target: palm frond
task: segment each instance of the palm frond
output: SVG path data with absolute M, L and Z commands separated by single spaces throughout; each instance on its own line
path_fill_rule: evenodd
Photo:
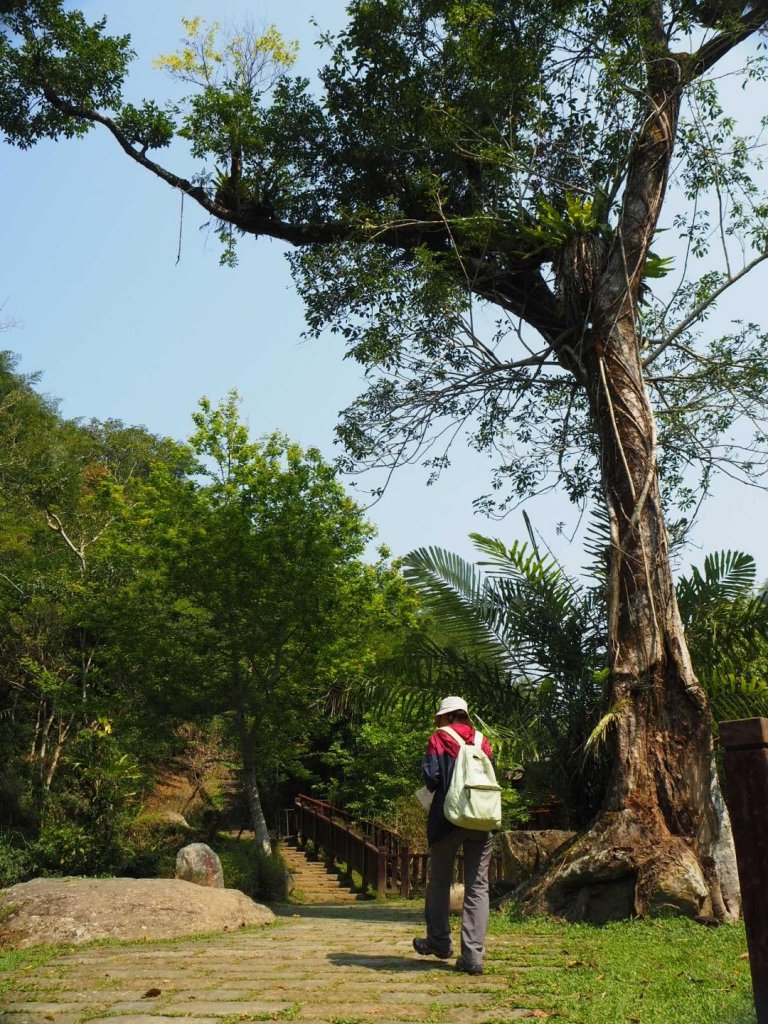
M 418 592 L 425 607 L 436 615 L 446 642 L 459 648 L 471 649 L 477 657 L 496 664 L 507 671 L 524 671 L 525 666 L 504 640 L 503 611 L 498 608 L 492 588 L 474 566 L 457 555 L 438 548 L 422 548 L 407 554 L 403 564 L 403 573 L 406 579 Z
M 537 598 L 561 615 L 572 615 L 578 606 L 581 590 L 565 573 L 554 558 L 540 555 L 537 549 L 527 542 L 521 543 L 515 540 L 510 548 L 506 548 L 502 542 L 474 533 L 469 535 L 478 550 L 490 559 L 478 562 L 479 566 L 484 569 L 490 580 L 501 584 L 508 599 L 514 597 L 521 607 L 532 598 Z
M 730 720 L 757 717 L 768 717 L 768 681 L 759 677 L 738 678 L 732 673 L 716 672 L 703 683 L 708 695 L 714 723 Z
M 700 614 L 704 607 L 734 602 L 750 594 L 756 583 L 756 563 L 752 556 L 743 552 L 729 550 L 712 553 L 705 558 L 703 572 L 694 566 L 689 576 L 681 577 L 676 588 L 679 608 L 684 624 L 688 625 L 695 614 Z
M 585 533 L 584 544 L 584 549 L 590 560 L 584 568 L 585 574 L 590 578 L 601 582 L 607 579 L 611 545 L 611 536 L 610 519 L 607 508 L 600 504 L 594 506 L 590 512 L 589 523 Z
M 612 705 L 600 719 L 592 730 L 584 744 L 584 760 L 591 756 L 596 756 L 601 748 L 606 746 L 608 734 L 631 705 L 631 698 L 623 697 L 616 704 Z
M 514 542 L 510 548 L 496 540 L 473 534 L 472 538 L 477 549 L 488 558 L 478 563 L 486 572 L 495 597 L 496 617 L 493 621 L 494 629 L 505 637 L 507 644 L 528 667 L 527 673 L 539 676 L 554 676 L 561 680 L 581 675 L 600 661 L 599 651 L 603 642 L 604 629 L 601 616 L 594 618 L 592 604 L 585 600 L 585 591 L 566 574 L 554 558 L 544 557 L 528 543 Z

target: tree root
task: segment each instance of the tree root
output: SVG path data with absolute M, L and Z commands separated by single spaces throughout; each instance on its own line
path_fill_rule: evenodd
M 529 913 L 545 913 L 576 922 L 584 921 L 597 923 L 653 914 L 669 909 L 688 917 L 712 920 L 734 919 L 724 905 L 711 857 L 701 857 L 682 839 L 669 833 L 660 817 L 628 809 L 616 812 L 604 812 L 588 830 L 578 836 L 537 876 L 516 894 L 522 898 Z

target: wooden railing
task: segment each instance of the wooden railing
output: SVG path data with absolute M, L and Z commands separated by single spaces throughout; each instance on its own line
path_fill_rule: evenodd
M 285 835 L 294 835 L 303 847 L 310 839 L 316 852 L 322 851 L 328 864 L 344 863 L 349 871 L 356 871 L 361 878 L 363 890 L 374 890 L 379 897 L 389 892 L 397 892 L 406 899 L 415 890 L 423 890 L 426 886 L 429 852 L 413 851 L 399 834 L 375 823 L 356 818 L 348 812 L 323 801 L 302 794 L 296 797 L 294 807 L 285 813 Z M 501 858 L 495 854 L 490 864 L 490 880 L 492 885 L 501 875 Z M 457 859 L 457 881 L 463 881 L 463 859 L 460 855 Z

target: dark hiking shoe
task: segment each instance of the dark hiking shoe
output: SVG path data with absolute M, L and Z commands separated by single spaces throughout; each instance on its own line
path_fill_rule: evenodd
M 415 938 L 413 941 L 413 948 L 419 954 L 424 956 L 429 955 L 433 955 L 440 959 L 448 959 L 454 955 L 453 949 L 449 947 L 448 951 L 439 950 L 433 946 L 428 938 Z
M 474 976 L 483 974 L 483 966 L 480 964 L 470 964 L 464 957 L 460 956 L 456 961 L 455 968 L 457 970 Z

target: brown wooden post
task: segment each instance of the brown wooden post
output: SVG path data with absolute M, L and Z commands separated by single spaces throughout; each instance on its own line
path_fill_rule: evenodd
M 754 718 L 720 723 L 719 729 L 720 741 L 725 751 L 724 759 L 728 800 L 735 845 L 757 1020 L 757 1024 L 768 1024 L 768 718 Z
M 361 869 L 362 885 L 362 891 L 366 894 L 370 886 L 369 868 L 371 859 L 371 853 L 368 842 L 363 839 L 362 844 L 361 857 L 362 865 Z
M 410 847 L 406 844 L 402 844 L 400 850 L 400 894 L 402 898 L 408 898 L 410 894 Z
M 387 872 L 387 852 L 386 847 L 379 847 L 377 859 L 377 896 L 382 899 L 386 894 Z

